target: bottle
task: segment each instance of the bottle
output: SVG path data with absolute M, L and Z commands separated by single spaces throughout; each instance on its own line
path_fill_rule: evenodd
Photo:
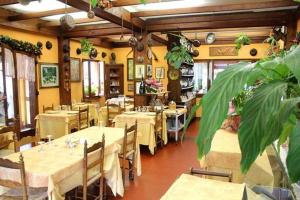
M 139 89 L 139 94 L 145 94 L 145 83 L 143 77 L 142 75 L 142 78 L 141 83 Z

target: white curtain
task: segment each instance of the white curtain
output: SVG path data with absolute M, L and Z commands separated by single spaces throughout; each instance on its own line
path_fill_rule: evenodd
M 26 55 L 17 53 L 16 55 L 17 63 L 17 75 L 18 79 L 28 80 L 29 81 L 34 82 L 35 80 L 35 63 L 34 58 L 30 57 Z
M 202 93 L 207 91 L 208 85 L 207 86 L 208 74 L 208 63 L 206 62 L 202 62 L 198 63 L 194 63 L 194 90 L 199 91 L 200 89 Z
M 4 53 L 5 51 L 5 75 L 6 77 L 10 77 L 15 78 L 14 62 L 13 54 L 11 50 L 5 48 Z

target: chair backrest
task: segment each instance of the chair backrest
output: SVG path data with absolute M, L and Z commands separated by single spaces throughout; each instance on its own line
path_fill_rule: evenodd
M 19 138 L 19 132 L 20 126 L 19 122 L 18 117 L 16 118 L 11 118 L 7 120 L 7 124 L 9 125 L 0 129 L 0 134 L 4 133 L 13 132 L 13 134 L 16 134 Z M 12 139 L 8 139 L 5 137 L 6 138 L 0 137 L 0 149 L 5 148 L 11 143 L 14 141 Z
M 155 121 L 155 131 L 162 131 L 163 127 L 162 129 L 163 125 L 163 111 L 162 109 L 160 110 L 156 110 Z
M 130 126 L 132 127 L 127 128 L 127 124 L 126 123 L 125 128 L 123 142 L 123 146 L 122 151 L 123 155 L 123 159 L 125 159 L 126 154 L 128 151 L 128 146 L 131 145 L 132 145 L 132 149 L 131 147 L 130 150 L 136 151 L 136 147 L 137 133 L 137 120 L 136 120 L 134 125 Z M 132 135 L 129 135 L 130 134 Z
M 124 105 L 123 103 L 124 107 L 123 109 L 124 109 L 125 112 L 126 110 L 126 106 L 130 105 L 134 105 L 134 100 L 129 99 L 125 97 L 124 100 Z
M 52 103 L 52 106 L 47 107 L 43 105 L 43 113 L 47 112 L 45 111 L 50 111 L 54 110 L 54 106 Z
M 15 152 L 19 152 L 20 151 L 20 147 L 24 145 L 31 144 L 33 146 L 37 146 L 37 145 L 40 140 L 40 138 L 38 134 L 37 134 L 34 136 L 27 136 L 20 139 L 19 140 L 16 134 L 14 134 L 14 148 Z
M 228 182 L 232 182 L 232 172 L 226 173 L 220 172 L 208 171 L 200 169 L 196 169 L 192 168 L 190 170 L 190 174 L 193 175 L 195 174 L 198 175 L 212 176 L 221 177 L 228 178 Z
M 78 123 L 79 123 L 78 127 L 80 131 L 81 130 L 85 128 L 88 128 L 89 120 L 89 107 L 87 106 L 83 108 L 81 107 L 79 107 L 79 112 L 78 114 L 79 118 Z
M 113 119 L 116 115 L 118 115 L 122 113 L 122 111 L 120 103 L 118 104 L 110 103 L 108 102 L 106 106 L 107 106 L 107 123 L 109 126 L 109 121 Z
M 19 161 L 20 162 L 13 162 L 9 160 L 1 158 L 0 159 L 0 167 L 6 168 L 12 170 L 17 170 L 20 172 L 21 182 L 0 179 L 0 185 L 9 188 L 22 188 L 23 190 L 22 197 L 23 195 L 23 200 L 28 200 L 27 186 L 26 183 L 25 169 L 24 162 L 22 154 L 20 154 Z
M 87 188 L 90 182 L 92 181 L 92 182 L 96 181 L 95 178 L 99 176 L 95 175 L 95 177 L 90 177 L 88 175 L 89 170 L 97 166 L 99 166 L 99 174 L 101 174 L 102 179 L 104 175 L 104 157 L 105 141 L 105 137 L 103 133 L 102 140 L 102 141 L 97 143 L 92 146 L 88 148 L 87 145 L 87 141 L 85 141 L 84 146 L 84 150 L 83 169 L 83 199 L 86 200 L 87 198 Z M 93 153 L 96 153 L 96 151 L 99 151 L 96 156 L 96 159 L 93 159 L 93 162 L 90 162 L 89 159 L 89 155 Z

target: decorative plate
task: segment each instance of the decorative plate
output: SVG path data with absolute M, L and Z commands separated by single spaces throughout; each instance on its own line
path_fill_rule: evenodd
M 171 80 L 177 80 L 178 79 L 180 74 L 179 75 L 179 70 L 174 69 L 170 69 L 168 72 L 168 75 Z

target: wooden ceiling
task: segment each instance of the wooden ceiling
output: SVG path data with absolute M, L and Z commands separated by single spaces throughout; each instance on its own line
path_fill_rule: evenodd
M 207 32 L 215 32 L 220 41 L 226 42 L 233 41 L 235 34 L 242 32 L 246 32 L 254 39 L 259 41 L 266 37 L 273 26 L 290 26 L 295 25 L 298 11 L 298 4 L 291 0 L 252 0 L 249 4 L 249 0 L 213 0 L 195 7 L 174 9 L 152 9 L 145 11 L 129 12 L 130 8 L 134 8 L 140 4 L 140 0 L 117 0 L 113 1 L 113 8 L 104 10 L 100 8 L 93 9 L 96 16 L 93 20 L 86 17 L 76 20 L 77 27 L 70 31 L 65 31 L 61 29 L 58 20 L 47 20 L 46 17 L 63 14 L 66 12 L 64 8 L 59 9 L 28 13 L 22 12 L 17 12 L 12 9 L 7 8 L 7 5 L 17 4 L 18 0 L 0 0 L 0 26 L 6 26 L 26 31 L 35 32 L 51 35 L 62 35 L 65 37 L 76 39 L 86 37 L 100 44 L 115 46 L 125 46 L 128 38 L 132 32 L 139 33 L 143 31 L 153 32 L 153 39 L 162 44 L 166 42 L 165 33 L 169 31 L 182 31 L 188 38 L 193 39 L 197 33 L 202 40 Z M 89 0 L 57 0 L 63 3 L 67 2 L 69 6 L 66 13 L 76 13 L 80 11 L 89 11 Z M 158 5 L 157 3 L 171 0 L 147 0 L 150 6 L 154 3 L 153 6 Z M 118 40 L 122 34 L 126 36 L 124 40 Z

